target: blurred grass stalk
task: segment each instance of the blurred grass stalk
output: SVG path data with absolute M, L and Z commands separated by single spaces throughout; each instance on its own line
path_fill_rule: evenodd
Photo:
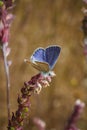
M 84 6 L 82 10 L 84 14 L 84 16 L 82 22 L 82 28 L 84 36 L 83 40 L 84 46 L 84 53 L 86 60 L 87 63 L 87 10 Z M 86 5 L 87 4 L 87 0 L 83 0 L 83 3 L 84 1 Z
M 72 113 L 69 119 L 68 120 L 67 125 L 65 129 L 66 130 L 79 130 L 76 126 L 76 124 L 78 120 L 80 117 L 81 113 L 82 113 L 85 106 L 85 103 L 78 99 L 79 100 L 76 100 L 74 108 Z
M 2 47 L 4 60 L 4 65 L 6 77 L 6 84 L 7 98 L 7 104 L 8 118 L 8 122 L 10 119 L 10 78 L 9 71 L 9 67 L 6 54 L 6 44 L 3 44 L 3 49 Z
M 7 98 L 7 104 L 8 118 L 8 123 L 10 119 L 10 83 L 9 68 L 10 64 L 11 66 L 11 61 L 7 61 L 9 60 L 7 58 L 10 53 L 10 48 L 8 47 L 9 39 L 9 31 L 11 24 L 11 23 L 13 19 L 13 15 L 10 13 L 8 13 L 9 7 L 10 9 L 13 5 L 13 4 L 12 0 L 6 0 L 8 1 L 2 0 L 0 0 L 0 46 L 2 50 L 4 63 L 6 78 L 6 84 Z

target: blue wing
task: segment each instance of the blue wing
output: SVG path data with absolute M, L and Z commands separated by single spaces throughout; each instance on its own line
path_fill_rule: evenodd
M 34 65 L 33 65 L 36 69 L 44 71 L 48 71 L 49 69 L 53 69 L 54 66 L 57 60 L 60 53 L 61 48 L 57 46 L 51 46 L 45 49 L 45 50 L 42 48 L 40 48 L 36 49 L 31 57 L 31 59 L 30 59 L 32 63 L 36 64 Z
M 46 50 L 46 61 L 49 65 L 50 69 L 54 69 L 53 68 L 57 60 L 60 53 L 61 48 L 57 46 L 51 46 L 47 48 L 46 48 L 45 52 Z
M 43 48 L 39 48 L 37 49 L 36 49 L 31 57 L 31 61 L 34 62 L 34 61 L 45 62 L 46 57 L 45 54 L 45 50 Z

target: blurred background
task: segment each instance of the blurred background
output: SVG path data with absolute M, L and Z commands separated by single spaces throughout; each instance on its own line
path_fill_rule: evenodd
M 29 64 L 24 63 L 24 59 L 30 57 L 35 49 L 39 47 L 46 47 L 50 45 L 57 45 L 61 46 L 61 53 L 59 57 L 58 61 L 54 69 L 56 76 L 52 81 L 49 88 L 43 89 L 39 95 L 32 96 L 31 101 L 31 106 L 29 118 L 26 122 L 24 126 L 26 130 L 37 130 L 34 125 L 32 119 L 35 117 L 39 117 L 46 122 L 46 128 L 49 130 L 63 130 L 66 124 L 68 119 L 72 112 L 74 104 L 77 99 L 81 99 L 83 101 L 87 104 L 87 65 L 85 57 L 83 51 L 83 37 L 84 39 L 82 28 L 81 28 L 84 15 L 81 9 L 86 5 L 80 0 L 18 0 L 15 7 L 13 11 L 15 18 L 11 26 L 10 41 L 9 47 L 11 48 L 11 52 L 8 59 L 12 60 L 12 64 L 10 68 L 11 89 L 10 92 L 11 107 L 11 111 L 15 112 L 17 108 L 17 97 L 24 82 L 30 80 L 31 77 L 39 72 L 33 68 Z M 4 65 L 3 60 L 1 55 L 0 62 L 0 129 L 5 130 L 7 126 L 7 120 L 6 99 L 6 79 L 4 69 Z M 87 130 L 87 108 L 85 107 L 84 111 L 77 125 L 82 130 Z

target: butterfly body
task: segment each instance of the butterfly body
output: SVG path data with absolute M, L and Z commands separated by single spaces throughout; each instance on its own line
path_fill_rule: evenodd
M 30 61 L 29 61 L 33 67 L 40 71 L 41 72 L 46 72 L 46 73 L 52 70 L 54 67 L 57 61 L 58 57 L 60 53 L 61 48 L 59 46 L 53 45 L 54 46 L 50 46 L 45 49 L 43 48 L 37 48 L 34 52 L 30 58 Z

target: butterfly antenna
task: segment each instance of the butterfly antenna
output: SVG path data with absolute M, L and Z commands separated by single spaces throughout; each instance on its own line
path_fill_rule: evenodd
M 24 62 L 30 63 L 30 60 L 28 59 L 24 59 Z

